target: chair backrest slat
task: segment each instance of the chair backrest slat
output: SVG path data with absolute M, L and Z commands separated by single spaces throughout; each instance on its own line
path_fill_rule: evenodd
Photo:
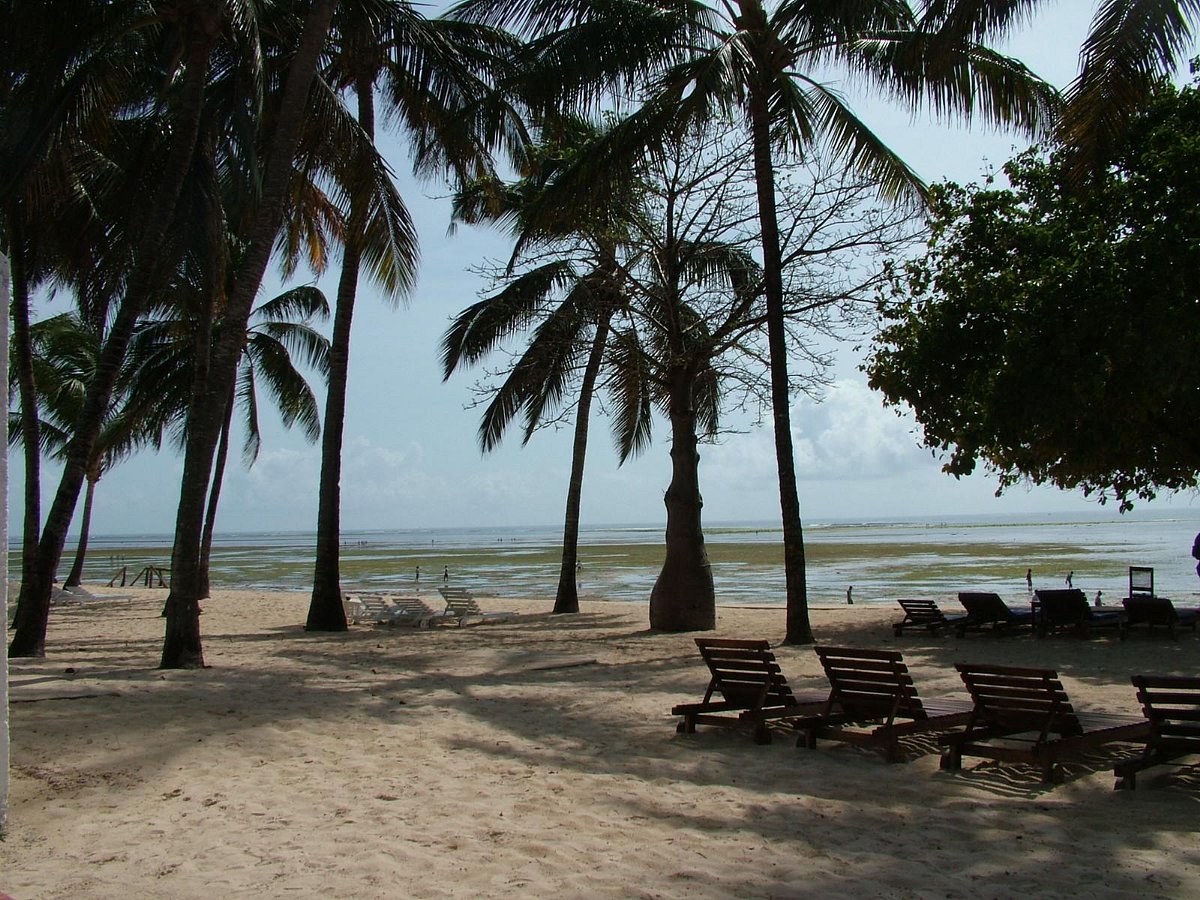
M 794 705 L 794 696 L 767 642 L 760 640 L 747 640 L 695 638 L 695 642 L 711 674 L 710 690 L 717 691 L 730 703 L 748 706 L 763 705 L 769 706 Z
M 831 699 L 840 705 L 849 718 L 875 718 L 893 714 L 908 718 L 923 719 L 927 716 L 901 653 L 894 651 L 865 650 L 817 646 L 816 651 L 832 687 Z
M 1177 749 L 1181 746 L 1188 752 L 1200 753 L 1200 677 L 1186 676 L 1158 676 L 1138 675 L 1131 678 L 1146 717 L 1151 723 L 1154 734 L 1150 743 L 1169 744 Z
M 956 667 L 975 704 L 975 715 L 993 729 L 1009 732 L 1036 731 L 1044 733 L 1077 734 L 1082 730 L 1056 670 L 957 663 Z

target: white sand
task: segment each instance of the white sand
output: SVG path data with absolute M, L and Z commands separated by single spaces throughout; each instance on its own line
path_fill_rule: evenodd
M 700 698 L 708 678 L 689 635 L 650 634 L 644 605 L 587 603 L 579 616 L 549 617 L 549 600 L 483 603 L 526 613 L 516 623 L 428 630 L 356 626 L 346 635 L 305 634 L 306 594 L 224 591 L 204 605 L 205 671 L 158 671 L 163 591 L 140 590 L 132 599 L 54 607 L 45 661 L 12 660 L 12 786 L 7 840 L 0 844 L 0 890 L 16 898 L 393 897 L 1053 897 L 1200 896 L 1200 773 L 1160 768 L 1141 775 L 1137 792 L 1113 792 L 1112 750 L 1069 765 L 1067 783 L 1047 788 L 1031 769 L 968 762 L 962 773 L 941 773 L 933 742 L 912 762 L 888 765 L 879 753 L 833 743 L 805 751 L 782 735 L 766 747 L 741 734 L 701 727 L 695 735 L 676 735 L 671 705 Z M 1076 705 L 1136 712 L 1130 672 L 1196 673 L 1200 638 L 1069 639 L 891 636 L 894 610 L 860 606 L 813 612 L 818 639 L 829 644 L 902 648 L 923 695 L 959 694 L 954 660 L 1057 666 Z M 716 635 L 780 640 L 783 611 L 721 608 Z M 823 684 L 812 649 L 781 647 L 776 651 L 791 682 L 800 690 Z

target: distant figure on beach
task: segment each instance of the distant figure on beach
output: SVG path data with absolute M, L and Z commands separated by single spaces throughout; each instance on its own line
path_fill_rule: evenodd
M 1198 533 L 1194 540 L 1191 552 L 1193 558 L 1198 560 L 1196 570 L 1199 577 L 1200 575 L 1200 533 Z
M 1032 592 L 1033 588 L 1032 569 L 1028 568 L 1025 578 L 1028 590 Z
M 1101 607 L 1102 590 L 1097 590 L 1094 602 L 1094 606 L 1097 608 Z
M 1068 572 L 1066 577 L 1065 582 L 1068 588 L 1073 588 L 1073 570 Z
M 448 582 L 449 576 L 448 566 L 444 567 L 443 580 L 444 582 Z
M 852 597 L 853 585 L 848 586 L 846 593 L 846 601 L 848 605 L 853 605 L 853 601 Z
M 415 576 L 414 581 L 419 583 L 421 571 L 419 564 L 415 568 Z

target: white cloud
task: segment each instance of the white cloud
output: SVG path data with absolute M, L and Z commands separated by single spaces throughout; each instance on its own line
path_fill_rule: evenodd
M 798 478 L 803 482 L 884 479 L 931 468 L 930 454 L 918 446 L 911 417 L 900 417 L 882 405 L 881 399 L 862 382 L 846 378 L 832 383 L 821 402 L 802 397 L 791 409 L 795 465 Z M 775 490 L 777 471 L 772 427 L 769 422 L 747 433 L 736 435 L 703 452 L 705 479 L 745 490 Z
M 793 439 L 796 445 L 797 476 L 803 480 L 879 479 L 930 467 L 930 454 L 918 446 L 914 422 L 909 415 L 900 416 L 883 406 L 881 398 L 860 381 L 840 380 L 831 385 L 822 403 L 803 398 L 792 410 Z

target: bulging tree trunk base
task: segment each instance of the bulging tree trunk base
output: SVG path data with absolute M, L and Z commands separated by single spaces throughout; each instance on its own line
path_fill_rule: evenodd
M 715 591 L 711 570 L 701 542 L 698 553 L 686 552 L 687 560 L 680 560 L 677 553 L 674 559 L 670 553 L 650 595 L 649 625 L 653 630 L 671 632 L 708 631 L 716 628 Z

